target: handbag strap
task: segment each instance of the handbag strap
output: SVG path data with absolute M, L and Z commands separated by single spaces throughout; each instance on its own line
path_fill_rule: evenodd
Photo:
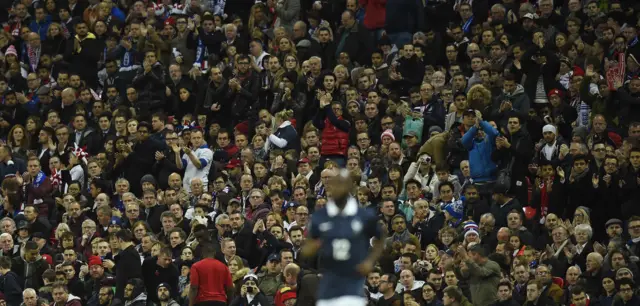
M 515 155 L 512 153 L 511 152 L 512 156 L 511 160 L 507 168 L 509 173 L 513 172 L 512 171 L 513 166 L 515 163 Z M 522 139 L 518 139 L 518 140 L 514 145 L 514 150 L 517 151 L 518 146 L 521 140 Z

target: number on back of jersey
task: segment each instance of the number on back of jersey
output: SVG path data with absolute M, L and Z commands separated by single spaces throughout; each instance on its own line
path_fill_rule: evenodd
M 332 241 L 333 257 L 334 259 L 338 261 L 344 261 L 349 260 L 350 256 L 350 251 L 351 245 L 349 240 L 345 239 L 335 239 Z

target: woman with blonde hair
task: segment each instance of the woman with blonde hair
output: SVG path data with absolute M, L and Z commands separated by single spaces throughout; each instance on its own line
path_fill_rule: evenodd
M 350 75 L 348 69 L 343 65 L 338 64 L 340 65 L 335 66 L 333 73 L 335 75 L 336 79 L 336 87 L 338 87 L 343 84 L 349 84 L 350 82 Z
M 270 55 L 271 54 L 276 54 L 279 50 L 279 43 L 280 39 L 286 37 L 287 35 L 286 29 L 283 27 L 276 27 L 273 31 L 274 35 L 274 39 L 269 42 Z
M 231 258 L 228 263 L 230 272 L 232 276 L 232 280 L 234 283 L 236 290 L 236 295 L 240 295 L 240 289 L 242 285 L 244 276 L 249 273 L 249 268 L 244 266 L 244 262 L 240 257 L 236 255 Z
M 271 228 L 272 226 L 277 225 L 283 226 L 283 221 L 281 215 L 277 213 L 272 211 L 273 212 L 268 213 L 266 217 L 266 221 L 265 223 L 267 230 Z M 282 208 L 277 208 L 280 209 Z
M 62 54 L 64 54 L 66 49 L 67 41 L 64 34 L 63 29 L 60 23 L 54 22 L 50 24 L 50 25 L 47 31 L 46 38 L 42 43 L 43 54 L 51 54 L 54 62 L 60 61 L 62 58 Z
M 300 75 L 301 71 L 300 65 L 298 59 L 295 55 L 289 54 L 284 57 L 284 63 L 280 63 L 284 66 L 285 72 L 294 72 L 298 75 Z
M 284 59 L 286 55 L 292 55 L 297 56 L 297 50 L 295 46 L 295 44 L 290 38 L 286 37 L 282 37 L 277 41 L 278 43 L 278 50 L 276 54 L 281 63 L 284 62 Z
M 293 110 L 284 110 L 275 114 L 275 123 L 277 127 L 276 131 L 268 137 L 265 146 L 268 150 L 272 148 L 278 148 L 283 150 L 298 149 L 300 145 L 299 140 L 296 129 L 292 124 L 290 120 L 294 114 Z

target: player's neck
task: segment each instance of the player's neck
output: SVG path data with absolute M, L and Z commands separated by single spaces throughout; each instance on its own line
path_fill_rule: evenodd
M 336 205 L 340 210 L 341 211 L 345 208 L 347 204 L 348 198 L 347 196 L 343 196 L 345 197 L 335 198 L 334 200 L 336 204 Z

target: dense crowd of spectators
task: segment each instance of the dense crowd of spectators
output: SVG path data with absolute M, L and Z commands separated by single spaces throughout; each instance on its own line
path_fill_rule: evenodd
M 362 290 L 371 305 L 444 306 L 467 305 L 640 305 L 640 52 L 640 3 L 633 0 L 537 0 L 265 0 L 0 0 L 0 176 L 2 199 L 0 227 L 0 306 L 35 306 L 316 305 L 318 281 L 324 271 L 322 256 L 301 256 L 312 214 L 332 203 L 329 183 L 344 167 L 351 173 L 353 198 L 379 215 L 379 225 L 386 234 L 385 251 Z

